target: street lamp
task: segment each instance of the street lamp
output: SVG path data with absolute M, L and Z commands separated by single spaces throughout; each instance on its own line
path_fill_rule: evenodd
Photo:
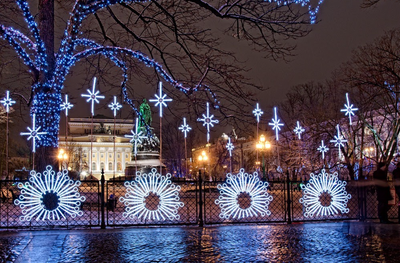
M 265 171 L 265 165 L 264 154 L 265 150 L 269 150 L 271 147 L 271 145 L 269 141 L 267 141 L 264 135 L 261 135 L 257 144 L 256 143 L 256 148 L 262 152 L 262 162 L 263 176 L 264 180 L 266 178 Z M 268 171 L 268 168 L 267 169 Z
M 67 154 L 64 150 L 65 149 L 60 149 L 58 154 L 59 164 L 59 170 L 63 169 L 62 168 L 62 166 L 63 162 L 67 160 L 68 159 L 68 155 Z
M 205 151 L 203 150 L 201 154 L 201 155 L 198 156 L 198 161 L 203 164 L 203 169 L 205 175 L 205 163 L 207 162 L 208 158 L 208 157 Z

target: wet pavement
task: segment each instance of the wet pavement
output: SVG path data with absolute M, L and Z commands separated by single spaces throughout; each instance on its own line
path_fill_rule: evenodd
M 4 230 L 0 231 L 0 262 L 152 262 L 400 262 L 400 224 L 386 224 L 355 222 L 330 222 L 328 223 L 316 223 L 260 225 L 238 225 L 203 227 L 138 228 L 77 230 L 26 231 Z

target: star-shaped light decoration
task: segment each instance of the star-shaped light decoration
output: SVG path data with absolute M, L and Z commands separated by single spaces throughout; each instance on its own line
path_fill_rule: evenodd
M 124 135 L 124 137 L 131 138 L 132 138 L 130 141 L 131 143 L 134 142 L 134 154 L 136 157 L 137 153 L 137 145 L 141 143 L 142 143 L 142 139 L 146 138 L 146 136 L 144 136 L 142 131 L 139 131 L 138 120 L 138 118 L 136 118 L 135 131 L 131 130 L 131 134 L 129 135 Z
M 184 133 L 184 138 L 187 138 L 187 134 L 192 128 L 188 125 L 186 123 L 186 119 L 184 116 L 183 120 L 183 124 L 178 128 Z
M 214 116 L 215 115 L 211 115 L 210 117 L 209 110 L 209 104 L 207 101 L 206 107 L 207 109 L 206 114 L 207 115 L 203 114 L 202 115 L 203 118 L 198 118 L 197 121 L 199 121 L 203 122 L 203 126 L 207 126 L 207 143 L 209 142 L 210 138 L 210 126 L 213 127 L 214 127 L 214 124 L 212 123 L 218 124 L 219 122 L 217 119 L 213 120 Z
M 344 147 L 344 143 L 348 141 L 344 139 L 344 138 L 340 133 L 339 125 L 337 125 L 337 134 L 338 135 L 334 136 L 334 140 L 329 141 L 336 144 L 334 145 L 338 147 L 339 156 L 339 160 L 341 157 L 341 152 L 340 147 Z
M 122 105 L 116 101 L 116 96 L 114 96 L 114 99 L 112 103 L 107 106 L 113 111 L 114 115 L 115 118 L 116 116 L 116 112 L 122 108 Z
M 325 156 L 325 154 L 328 150 L 328 149 L 324 144 L 324 142 L 325 141 L 321 140 L 321 144 L 317 149 L 320 153 L 321 151 L 322 157 L 323 160 Z
M 301 134 L 306 131 L 305 130 L 304 128 L 300 126 L 299 121 L 297 121 L 297 125 L 293 131 L 294 131 L 294 133 L 298 135 L 299 141 L 301 138 Z
M 276 137 L 277 142 L 279 139 L 279 130 L 281 130 L 280 126 L 284 126 L 284 124 L 282 123 L 280 123 L 280 119 L 277 118 L 277 109 L 278 108 L 274 107 L 274 118 L 271 120 L 273 121 L 268 124 L 273 127 L 272 128 L 274 131 L 275 129 Z
M 64 101 L 61 105 L 61 110 L 65 110 L 65 115 L 68 116 L 68 110 L 72 108 L 73 107 L 73 103 L 72 105 L 68 100 L 68 96 L 69 95 L 65 94 L 65 103 Z
M 28 127 L 29 132 L 21 132 L 20 135 L 24 135 L 29 136 L 27 140 L 30 140 L 32 137 L 32 144 L 33 150 L 31 151 L 35 152 L 36 150 L 36 139 L 40 140 L 40 136 L 38 135 L 43 135 L 48 133 L 46 132 L 39 132 L 39 131 L 41 127 L 36 127 L 35 120 L 36 116 L 37 115 L 33 114 L 32 119 L 32 128 Z
M 259 102 L 258 104 L 257 102 L 256 107 L 253 111 L 253 113 L 255 116 L 257 120 L 257 123 L 259 123 L 261 115 L 264 113 L 259 107 Z
M 91 111 L 92 117 L 94 114 L 94 102 L 99 103 L 99 100 L 97 99 L 103 99 L 106 97 L 102 95 L 99 95 L 99 91 L 95 91 L 96 83 L 97 78 L 95 76 L 93 80 L 92 91 L 91 91 L 88 89 L 87 88 L 88 94 L 81 94 L 82 97 L 88 97 L 87 102 L 91 102 Z
M 163 111 L 162 113 L 163 106 L 166 107 L 168 107 L 167 106 L 166 102 L 170 102 L 173 100 L 171 99 L 167 99 L 166 97 L 167 95 L 162 93 L 162 82 L 159 82 L 159 95 L 155 94 L 156 99 L 152 99 L 148 100 L 151 102 L 155 102 L 155 104 L 156 108 L 158 105 L 160 109 L 159 112 L 159 116 L 162 117 L 163 115 Z
M 231 139 L 229 136 L 228 141 L 228 142 L 226 146 L 226 147 L 229 152 L 231 158 L 232 155 L 232 151 L 234 148 L 234 146 L 232 142 L 231 144 Z
M 346 93 L 346 102 L 348 103 L 344 104 L 345 108 L 346 109 L 341 109 L 341 112 L 345 112 L 346 113 L 344 114 L 349 116 L 349 120 L 351 126 L 352 124 L 351 116 L 355 116 L 354 111 L 356 111 L 359 109 L 357 108 L 353 108 L 353 104 L 350 104 L 349 99 L 348 93 Z
M 6 109 L 7 114 L 9 111 L 9 107 L 10 107 L 15 103 L 17 102 L 13 100 L 9 97 L 9 92 L 7 89 L 6 93 L 6 97 L 5 97 L 0 101 Z

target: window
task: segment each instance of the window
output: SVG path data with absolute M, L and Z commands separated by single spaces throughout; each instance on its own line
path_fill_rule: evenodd
M 122 171 L 122 167 L 120 162 L 118 162 L 117 165 L 117 169 L 118 171 Z
M 125 158 L 128 159 L 128 155 L 127 153 Z
M 92 157 L 95 158 L 96 156 L 96 154 L 93 154 Z
M 92 162 L 92 170 L 96 170 L 96 163 L 94 162 Z
M 104 162 L 101 162 L 100 166 L 100 170 L 104 169 L 103 170 L 105 169 L 105 165 Z
M 109 162 L 108 166 L 108 170 L 111 170 L 109 171 L 113 170 L 113 163 L 111 162 Z
M 117 158 L 120 158 L 120 154 L 116 155 L 119 157 Z
M 112 156 L 113 155 L 109 154 L 109 158 L 112 158 Z
M 104 158 L 104 154 L 101 154 L 101 158 Z

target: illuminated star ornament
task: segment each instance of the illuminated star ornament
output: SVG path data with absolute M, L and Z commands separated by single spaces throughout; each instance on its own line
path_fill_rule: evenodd
M 142 139 L 146 138 L 146 136 L 144 136 L 142 131 L 139 131 L 138 120 L 138 118 L 136 118 L 135 131 L 131 130 L 131 134 L 129 135 L 124 135 L 124 137 L 131 138 L 130 142 L 133 143 L 134 141 L 134 154 L 136 157 L 137 153 L 137 145 L 142 143 Z
M 221 209 L 220 218 L 225 219 L 229 219 L 230 217 L 239 219 L 261 215 L 263 217 L 267 215 L 269 216 L 272 213 L 268 210 L 268 206 L 273 199 L 273 197 L 267 193 L 268 183 L 260 181 L 257 172 L 250 174 L 245 173 L 243 167 L 237 175 L 232 175 L 228 173 L 226 177 L 227 179 L 225 184 L 218 184 L 217 187 L 220 193 L 219 199 L 215 200 L 215 204 L 219 205 Z M 245 203 L 250 204 L 246 206 Z
M 301 138 L 301 134 L 306 131 L 305 130 L 304 128 L 300 126 L 299 121 L 297 121 L 297 125 L 293 131 L 294 131 L 294 133 L 298 135 L 299 141 Z
M 271 120 L 273 121 L 268 124 L 273 127 L 272 128 L 274 131 L 275 129 L 276 139 L 278 142 L 279 138 L 279 130 L 281 130 L 280 126 L 284 126 L 284 124 L 282 123 L 280 123 L 280 119 L 278 119 L 277 114 L 277 109 L 278 108 L 274 107 L 274 118 Z
M 303 193 L 303 197 L 299 199 L 299 202 L 304 205 L 305 209 L 304 214 L 305 217 L 322 216 L 329 216 L 341 213 L 348 213 L 347 203 L 350 198 L 351 200 L 351 195 L 346 193 L 346 182 L 338 179 L 337 173 L 331 174 L 326 173 L 324 169 L 322 169 L 321 173 L 317 175 L 311 174 L 309 182 L 301 186 Z
M 99 91 L 95 91 L 96 83 L 97 78 L 95 76 L 93 80 L 92 90 L 91 92 L 88 88 L 87 90 L 88 94 L 81 94 L 82 97 L 88 97 L 87 102 L 91 102 L 91 113 L 93 117 L 94 115 L 94 102 L 99 103 L 99 100 L 97 99 L 103 99 L 106 97 L 102 95 L 99 95 Z
M 203 122 L 203 126 L 207 126 L 207 143 L 209 142 L 210 138 L 210 126 L 213 127 L 214 127 L 214 123 L 217 124 L 219 123 L 219 121 L 215 119 L 214 121 L 213 117 L 214 119 L 214 115 L 211 115 L 210 117 L 209 108 L 209 104 L 207 101 L 206 106 L 207 110 L 206 111 L 206 115 L 204 114 L 201 116 L 204 118 L 198 118 L 197 121 L 199 121 Z
M 6 112 L 9 113 L 9 107 L 10 107 L 15 103 L 17 102 L 13 100 L 12 100 L 9 95 L 9 91 L 7 89 L 6 93 L 6 97 L 5 97 L 0 101 L 6 109 Z
M 345 140 L 343 136 L 340 133 L 340 129 L 338 124 L 337 127 L 337 134 L 338 135 L 334 136 L 334 140 L 329 141 L 336 144 L 334 145 L 338 147 L 339 157 L 340 159 L 341 155 L 341 152 L 340 147 L 344 147 L 344 143 L 348 141 L 346 140 Z
M 78 189 L 81 184 L 80 180 L 74 181 L 69 178 L 67 170 L 60 171 L 56 175 L 51 166 L 48 165 L 42 175 L 33 170 L 30 173 L 29 182 L 23 183 L 18 183 L 18 188 L 22 190 L 19 198 L 14 201 L 14 204 L 21 208 L 23 216 L 19 217 L 21 221 L 31 221 L 32 218 L 36 217 L 36 221 L 43 220 L 55 220 L 66 219 L 66 214 L 74 218 L 77 216 L 81 216 L 84 214 L 80 209 L 81 203 L 87 199 L 82 195 L 81 197 Z
M 113 111 L 114 115 L 115 118 L 116 116 L 116 112 L 122 108 L 122 105 L 116 101 L 116 96 L 114 96 L 113 101 L 112 103 L 107 106 Z
M 258 104 L 257 102 L 256 107 L 253 111 L 253 113 L 255 116 L 257 120 L 257 123 L 259 123 L 261 115 L 264 113 L 259 107 L 259 102 Z
M 166 102 L 170 102 L 173 100 L 171 99 L 167 99 L 166 97 L 167 95 L 162 93 L 162 82 L 159 82 L 159 95 L 155 94 L 156 99 L 152 99 L 148 100 L 151 102 L 155 102 L 155 107 L 159 106 L 159 116 L 162 117 L 163 115 L 163 110 L 162 112 L 163 106 L 166 107 L 168 107 L 167 106 Z
M 234 147 L 233 143 L 231 143 L 231 139 L 230 137 L 228 138 L 228 142 L 226 146 L 226 147 L 229 152 L 230 156 L 232 156 L 232 152 L 234 148 Z
M 350 104 L 348 93 L 346 93 L 346 102 L 348 103 L 344 104 L 345 108 L 346 109 L 341 109 L 341 112 L 345 112 L 345 115 L 349 117 L 349 121 L 350 125 L 352 125 L 352 121 L 351 116 L 352 116 L 356 115 L 354 114 L 355 113 L 353 112 L 358 110 L 358 108 L 353 108 L 353 104 Z
M 179 194 L 181 187 L 174 184 L 170 181 L 171 175 L 161 176 L 154 167 L 151 172 L 151 173 L 142 175 L 139 171 L 135 180 L 131 182 L 125 182 L 126 192 L 125 197 L 120 197 L 120 202 L 124 204 L 126 207 L 123 217 L 132 219 L 153 220 L 159 221 L 172 220 L 179 220 L 180 216 L 178 213 L 178 209 L 184 206 L 184 202 L 180 202 Z
M 61 110 L 65 110 L 65 115 L 68 116 L 68 110 L 72 108 L 73 107 L 73 103 L 72 105 L 68 100 L 68 96 L 69 95 L 65 94 L 65 103 L 64 101 L 61 105 Z
M 28 127 L 29 132 L 21 132 L 20 135 L 30 136 L 26 139 L 29 140 L 32 138 L 32 147 L 33 147 L 32 151 L 35 152 L 36 150 L 36 138 L 37 140 L 41 140 L 41 139 L 39 135 L 44 135 L 48 133 L 46 132 L 39 132 L 39 131 L 41 127 L 36 127 L 36 116 L 37 115 L 33 114 L 32 119 L 32 128 Z
M 184 138 L 187 138 L 187 134 L 191 129 L 191 127 L 190 126 L 186 124 L 186 119 L 184 116 L 183 120 L 183 124 L 179 127 L 179 131 L 180 129 L 184 134 Z
M 328 149 L 324 144 L 324 142 L 325 141 L 321 140 L 321 144 L 317 149 L 320 153 L 321 151 L 322 157 L 323 160 L 325 156 L 325 154 L 328 150 Z

